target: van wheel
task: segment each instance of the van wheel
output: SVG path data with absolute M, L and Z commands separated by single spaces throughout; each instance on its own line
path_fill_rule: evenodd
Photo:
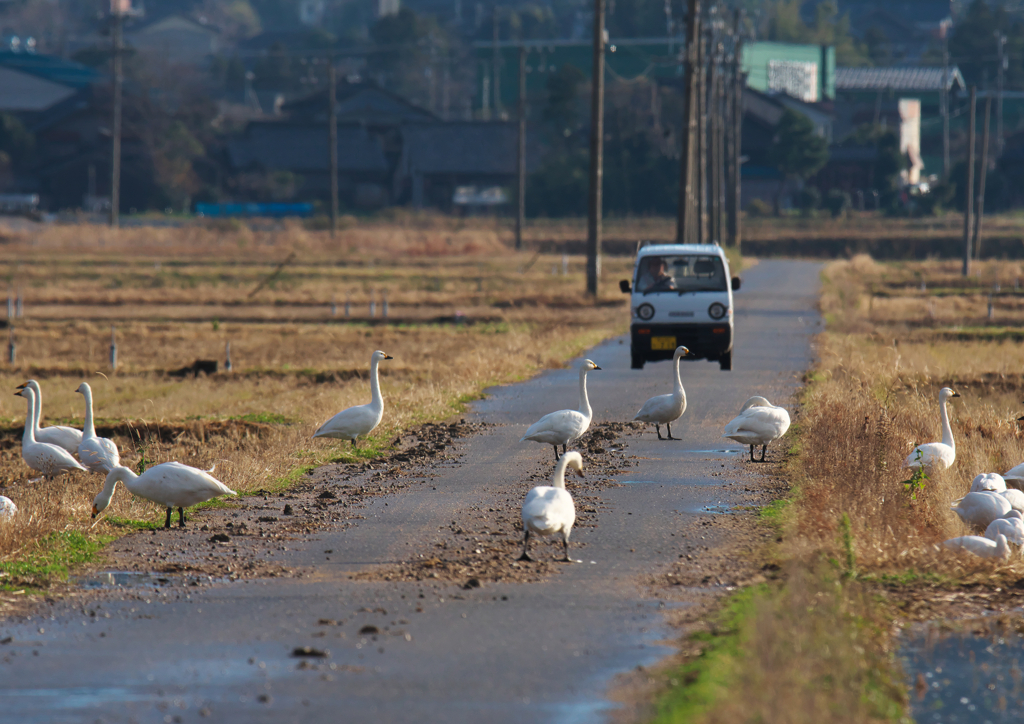
M 721 356 L 719 359 L 720 365 L 720 370 L 727 371 L 732 371 L 732 352 L 730 351 Z
M 644 357 L 633 353 L 631 355 L 631 369 L 643 369 L 645 362 Z

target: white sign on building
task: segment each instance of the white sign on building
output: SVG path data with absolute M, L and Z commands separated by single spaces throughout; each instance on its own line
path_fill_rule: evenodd
M 813 62 L 806 62 L 782 60 L 768 60 L 768 90 L 773 91 L 783 92 L 804 102 L 818 102 L 818 65 Z

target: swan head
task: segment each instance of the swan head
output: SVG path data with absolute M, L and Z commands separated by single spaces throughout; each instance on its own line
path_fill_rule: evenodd
M 940 391 L 939 395 L 940 401 L 944 402 L 951 398 L 958 398 L 962 396 L 959 393 L 948 387 L 943 387 Z
M 566 461 L 567 468 L 573 469 L 577 476 L 582 478 L 586 476 L 582 473 L 583 464 L 582 457 L 580 453 L 576 451 L 569 451 L 562 456 Z
M 742 405 L 741 412 L 742 412 L 752 407 L 770 407 L 774 406 L 763 396 L 752 396 Z
M 678 359 L 687 355 L 691 352 L 687 347 L 681 345 L 676 348 L 674 354 L 674 358 Z
M 30 379 L 21 385 L 16 388 L 17 389 L 30 388 L 34 391 L 38 391 L 39 387 L 38 383 L 34 379 Z
M 376 350 L 371 357 L 372 362 L 377 362 L 385 360 L 390 360 L 394 358 L 380 350 Z
M 86 382 L 82 382 L 75 391 L 78 393 L 85 395 L 87 391 L 91 393 L 91 388 Z
M 34 399 L 35 394 L 31 387 L 20 387 L 17 392 L 14 393 L 15 396 L 21 396 L 27 399 Z
M 586 359 L 581 363 L 581 370 L 584 371 L 600 370 L 601 368 L 595 363 L 592 360 Z

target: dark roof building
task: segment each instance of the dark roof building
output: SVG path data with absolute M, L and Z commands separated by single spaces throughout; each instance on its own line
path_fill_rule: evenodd
M 918 93 L 922 92 L 937 93 L 943 89 L 944 80 L 947 91 L 966 88 L 965 82 L 957 66 L 953 64 L 948 71 L 941 67 L 877 67 L 873 68 L 841 67 L 836 69 L 836 94 L 847 93 L 888 91 Z

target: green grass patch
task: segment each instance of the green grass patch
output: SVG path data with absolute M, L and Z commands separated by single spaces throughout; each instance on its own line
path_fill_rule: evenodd
M 143 530 L 155 530 L 162 529 L 164 525 L 163 521 L 147 520 L 140 520 L 125 518 L 114 516 L 107 516 L 104 520 L 115 527 L 129 529 L 134 531 Z
M 760 508 L 759 515 L 759 519 L 763 522 L 778 528 L 782 528 L 788 516 L 791 511 L 792 501 L 788 499 L 778 499 Z
M 1 586 L 6 590 L 24 589 L 36 591 L 45 589 L 51 582 L 67 580 L 70 570 L 92 560 L 95 555 L 118 536 L 112 535 L 101 535 L 89 536 L 77 531 L 64 531 L 49 535 L 42 539 L 29 551 L 21 555 L 17 560 L 0 562 Z

